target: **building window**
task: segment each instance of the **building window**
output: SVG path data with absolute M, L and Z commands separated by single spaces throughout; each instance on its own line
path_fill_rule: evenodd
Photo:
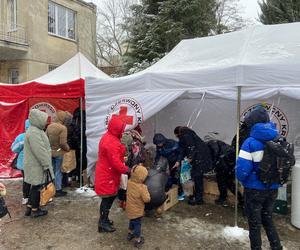
M 17 26 L 17 0 L 8 0 L 7 4 L 8 8 L 8 20 L 9 30 L 12 31 L 16 30 Z
M 11 84 L 15 84 L 19 83 L 19 70 L 17 69 L 9 69 L 9 83 Z
M 72 10 L 57 4 L 51 1 L 49 1 L 48 6 L 48 32 L 52 34 L 67 38 L 74 40 L 75 40 L 75 12 Z
M 54 70 L 59 66 L 55 65 L 50 65 L 49 64 L 48 69 L 49 72 Z

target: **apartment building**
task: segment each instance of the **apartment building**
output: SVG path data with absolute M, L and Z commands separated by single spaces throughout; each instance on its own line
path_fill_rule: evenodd
M 88 3 L 82 0 L 0 0 L 0 82 L 13 84 L 32 80 L 54 69 L 79 52 L 83 53 L 91 62 L 96 63 L 96 7 L 93 3 Z

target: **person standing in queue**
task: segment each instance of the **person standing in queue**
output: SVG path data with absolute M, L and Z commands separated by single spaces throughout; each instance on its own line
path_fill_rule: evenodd
M 40 189 L 45 182 L 45 171 L 49 171 L 54 180 L 54 176 L 51 159 L 51 149 L 48 137 L 47 136 L 44 131 L 47 121 L 48 117 L 47 113 L 41 111 L 37 109 L 32 109 L 29 114 L 30 126 L 26 132 L 25 136 L 24 145 L 24 173 L 25 179 L 23 180 L 31 186 L 30 193 L 26 211 L 24 216 L 38 217 L 42 216 L 47 215 L 48 211 L 40 208 Z
M 126 124 L 117 116 L 113 116 L 109 122 L 107 132 L 104 134 L 99 143 L 98 154 L 98 159 L 96 164 L 95 181 L 95 191 L 102 199 L 100 206 L 100 217 L 98 225 L 98 232 L 113 232 L 116 230 L 113 226 L 113 222 L 109 218 L 109 212 L 116 197 L 119 189 L 120 183 L 121 174 L 127 173 L 131 170 L 125 165 L 124 161 L 126 149 L 120 140 L 125 129 Z
M 63 176 L 61 170 L 62 163 L 63 161 L 63 157 L 65 153 L 70 151 L 70 148 L 67 142 L 67 128 L 65 124 L 68 114 L 64 111 L 58 110 L 56 113 L 56 117 L 54 121 L 47 127 L 46 133 L 49 139 L 50 144 L 52 152 L 52 162 L 53 168 L 55 175 L 56 197 L 61 197 L 67 195 L 67 192 L 62 190 L 62 180 Z
M 22 205 L 26 205 L 28 203 L 30 190 L 31 186 L 27 183 L 24 180 L 25 179 L 24 174 L 24 147 L 25 133 L 28 129 L 30 125 L 29 119 L 26 119 L 25 124 L 25 132 L 18 135 L 15 139 L 11 146 L 11 148 L 12 152 L 17 153 L 17 168 L 22 171 L 23 181 L 23 192 Z
M 262 250 L 261 227 L 264 228 L 272 250 L 281 250 L 283 249 L 275 224 L 273 223 L 272 216 L 274 206 L 278 193 L 278 189 L 280 186 L 279 181 L 275 181 L 272 183 L 266 184 L 262 182 L 259 176 L 260 166 L 263 160 L 266 143 L 279 137 L 279 132 L 273 122 L 270 122 L 270 118 L 266 109 L 262 106 L 258 106 L 243 119 L 250 129 L 250 135 L 243 143 L 240 150 L 236 168 L 237 179 L 241 182 L 244 188 L 245 206 L 245 212 L 248 220 L 249 230 L 249 235 L 251 250 Z

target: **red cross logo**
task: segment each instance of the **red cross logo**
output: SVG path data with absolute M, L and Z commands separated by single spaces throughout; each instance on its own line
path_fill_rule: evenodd
M 116 116 L 121 118 L 123 122 L 124 122 L 128 125 L 133 125 L 133 116 L 128 116 L 127 114 L 128 108 L 125 106 L 121 106 L 120 108 L 119 115 L 114 114 L 113 116 Z

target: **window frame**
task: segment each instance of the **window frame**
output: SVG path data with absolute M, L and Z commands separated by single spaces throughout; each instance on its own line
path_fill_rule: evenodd
M 8 19 L 8 32 L 12 32 L 17 30 L 17 0 L 8 0 L 7 3 L 7 7 L 8 13 L 7 11 Z M 13 5 L 13 13 L 12 10 L 12 3 Z M 12 21 L 13 19 L 13 23 Z
M 77 12 L 69 8 L 59 4 L 50 0 L 48 2 L 48 10 L 51 3 L 54 7 L 55 13 L 54 12 L 55 24 L 55 32 L 53 32 L 49 31 L 49 11 L 48 14 L 48 34 L 54 36 L 71 41 L 76 42 L 77 42 L 77 28 L 76 30 L 77 24 Z M 58 8 L 63 8 L 65 13 L 65 20 L 66 36 L 60 35 L 58 33 L 59 24 L 58 17 Z M 69 20 L 69 15 L 68 15 L 70 12 L 73 13 L 74 19 L 73 23 L 74 25 L 74 38 L 70 38 L 69 35 L 69 29 L 70 31 L 69 25 L 68 18 Z
M 20 82 L 19 79 L 20 73 L 19 68 L 10 68 L 8 71 L 9 84 L 17 84 Z M 15 83 L 13 81 L 13 72 L 17 72 L 17 82 Z
M 54 70 L 60 66 L 58 65 L 52 64 L 48 64 L 48 72 L 50 72 Z

